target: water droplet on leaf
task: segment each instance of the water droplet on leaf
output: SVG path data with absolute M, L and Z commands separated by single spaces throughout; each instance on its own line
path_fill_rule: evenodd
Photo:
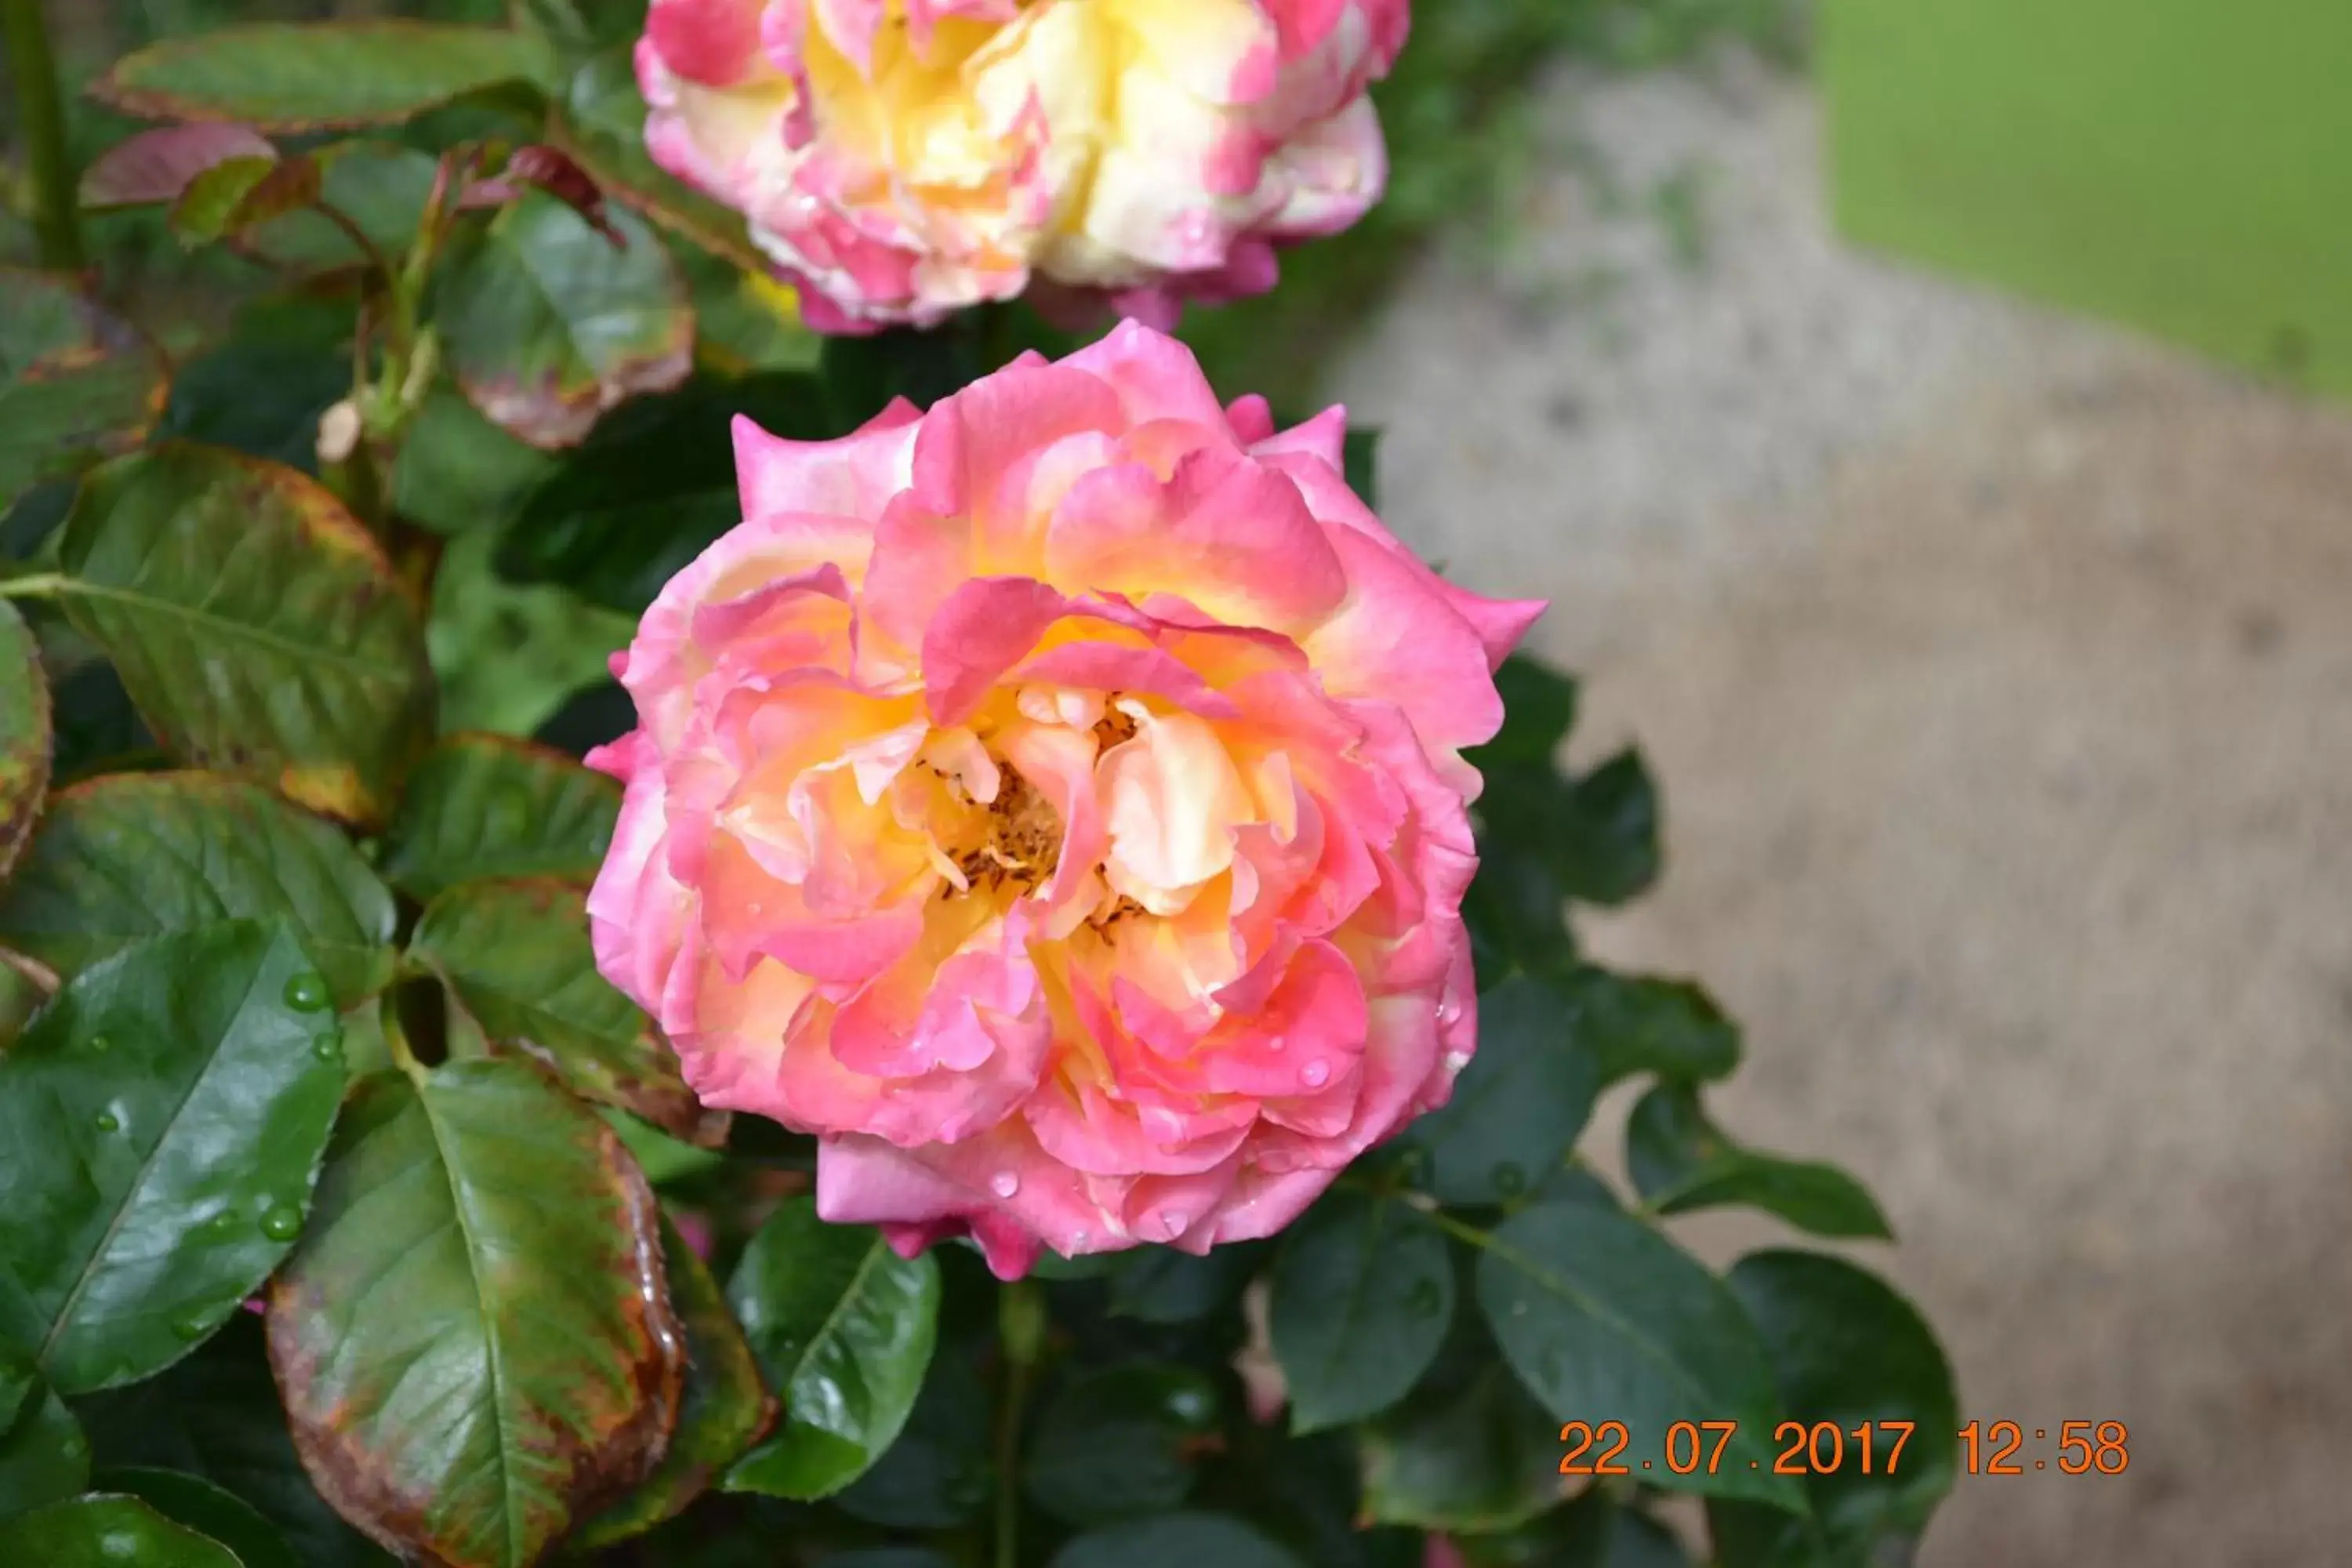
M 1518 1165 L 1509 1163 L 1502 1163 L 1495 1165 L 1490 1172 L 1490 1182 L 1496 1192 L 1507 1197 L 1517 1195 L 1525 1190 L 1527 1183 L 1526 1175 Z
M 332 1062 L 340 1055 L 341 1042 L 340 1035 L 327 1035 L 320 1037 L 312 1043 L 312 1053 L 315 1058 L 322 1062 Z
M 200 1314 L 191 1313 L 173 1321 L 172 1331 L 176 1338 L 191 1343 L 202 1339 L 211 1331 L 212 1325 L 207 1318 Z
M 304 1012 L 318 1012 L 325 1010 L 331 1003 L 325 979 L 315 972 L 302 972 L 289 978 L 284 988 L 284 1000 L 289 1007 Z
M 97 1130 L 102 1132 L 112 1132 L 118 1131 L 121 1125 L 119 1118 L 112 1111 L 100 1111 L 93 1121 Z
M 242 1228 L 242 1216 L 233 1208 L 222 1210 L 206 1222 L 205 1228 L 212 1235 L 224 1237 Z
M 299 1210 L 290 1205 L 281 1205 L 269 1209 L 261 1219 L 260 1227 L 265 1235 L 272 1240 L 290 1241 L 299 1234 L 302 1226 L 302 1216 Z
M 88 1041 L 88 1048 L 94 1053 L 103 1053 L 110 1048 L 111 1042 L 108 1037 L 102 1034 L 91 1035 Z
M 1020 1185 L 1019 1176 L 1012 1171 L 1004 1171 L 992 1175 L 990 1184 L 992 1191 L 1000 1198 L 1010 1199 L 1018 1193 Z

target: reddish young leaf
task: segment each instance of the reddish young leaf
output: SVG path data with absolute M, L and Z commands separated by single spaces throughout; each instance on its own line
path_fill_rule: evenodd
M 608 217 L 604 195 L 596 181 L 581 164 L 562 150 L 541 142 L 517 148 L 499 175 L 472 184 L 460 200 L 461 208 L 476 208 L 502 205 L 518 199 L 525 188 L 537 187 L 570 206 L 616 249 L 625 247 L 625 239 Z
M 85 171 L 79 185 L 79 200 L 86 208 L 104 209 L 176 201 L 196 177 L 216 165 L 236 158 L 277 159 L 272 143 L 248 126 L 234 123 L 199 123 L 160 128 L 139 133 L 110 148 Z

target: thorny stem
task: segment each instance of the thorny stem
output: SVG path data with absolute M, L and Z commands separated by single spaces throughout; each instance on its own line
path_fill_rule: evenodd
M 79 271 L 88 265 L 76 208 L 76 182 L 67 142 L 56 68 L 39 0 L 0 0 L 0 37 L 4 37 L 19 107 L 41 261 L 47 268 Z

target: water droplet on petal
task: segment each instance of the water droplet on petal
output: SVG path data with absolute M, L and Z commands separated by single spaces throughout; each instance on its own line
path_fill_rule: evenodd
M 285 984 L 283 994 L 287 1005 L 298 1011 L 316 1013 L 324 1010 L 331 1005 L 331 995 L 324 978 L 315 972 L 307 971 L 292 975 Z
M 1490 1169 L 1490 1181 L 1496 1192 L 1507 1197 L 1517 1195 L 1526 1189 L 1526 1175 L 1517 1164 L 1507 1162 L 1497 1163 Z
M 91 1035 L 87 1043 L 89 1049 L 94 1053 L 103 1053 L 110 1048 L 111 1041 L 103 1034 Z
M 1467 1065 L 1471 1058 L 1469 1052 L 1455 1051 L 1447 1053 L 1444 1059 L 1445 1069 L 1450 1074 L 1457 1074 Z
M 1321 1059 L 1314 1059 L 1306 1064 L 1301 1072 L 1302 1080 L 1308 1089 L 1319 1089 L 1329 1080 L 1331 1070 L 1328 1063 Z
M 192 1343 L 205 1337 L 211 1331 L 213 1324 L 207 1316 L 200 1313 L 191 1313 L 173 1321 L 171 1327 L 174 1336 L 184 1342 Z
M 1435 1316 L 1442 1303 L 1442 1291 L 1439 1283 L 1433 1279 L 1424 1278 L 1415 1283 L 1408 1294 L 1406 1300 L 1407 1309 L 1415 1317 L 1425 1319 Z
M 270 1209 L 261 1217 L 260 1227 L 264 1234 L 272 1240 L 290 1241 L 299 1234 L 302 1226 L 302 1215 L 299 1209 L 289 1205 L 280 1205 Z
M 1017 1173 L 1006 1170 L 992 1176 L 990 1183 L 991 1190 L 1000 1198 L 1010 1199 L 1019 1192 L 1020 1183 Z
M 1074 1255 L 1087 1245 L 1090 1238 L 1090 1232 L 1083 1226 L 1073 1231 L 1070 1240 L 1071 1252 Z
M 118 1117 L 112 1111 L 100 1111 L 94 1120 L 94 1124 L 100 1132 L 113 1132 L 119 1130 L 121 1124 Z
M 1271 1052 L 1279 1053 L 1286 1049 L 1287 1042 L 1286 1037 L 1278 1034 L 1274 1036 L 1269 1039 L 1267 1047 Z

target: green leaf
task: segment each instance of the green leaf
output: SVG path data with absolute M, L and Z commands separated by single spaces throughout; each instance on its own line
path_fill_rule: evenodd
M 1561 1490 L 1555 1423 L 1502 1366 L 1489 1361 L 1460 1378 L 1433 1378 L 1402 1405 L 1375 1417 L 1363 1427 L 1360 1439 L 1364 1475 L 1362 1513 L 1370 1521 L 1434 1531 L 1474 1532 L 1511 1529 L 1558 1503 Z
M 1854 1178 L 1832 1165 L 1753 1152 L 1731 1142 L 1704 1116 L 1695 1088 L 1662 1082 L 1639 1101 L 1628 1122 L 1628 1163 L 1636 1185 L 1653 1211 L 1665 1215 L 1728 1205 L 1759 1208 L 1818 1237 L 1891 1238 L 1892 1232 L 1874 1199 Z
M 380 1075 L 355 1089 L 331 1149 L 310 1228 L 271 1289 L 269 1354 L 306 1468 L 337 1510 L 394 1549 L 465 1568 L 520 1568 L 537 1560 L 569 1527 L 643 1480 L 658 1458 L 678 1407 L 684 1358 L 681 1331 L 667 1296 L 653 1194 L 607 1126 L 527 1062 L 487 1059 L 450 1062 L 417 1079 Z
M 1498 852 L 1538 858 L 1568 897 L 1602 905 L 1622 904 L 1642 892 L 1657 878 L 1661 858 L 1658 809 L 1654 783 L 1639 752 L 1628 749 L 1577 781 L 1560 779 L 1549 763 L 1484 759 L 1485 789 L 1475 807 L 1486 843 Z
M 0 1432 L 6 1432 L 40 1385 L 37 1369 L 28 1350 L 0 1340 Z
M 555 459 L 500 430 L 446 383 L 434 385 L 408 427 L 395 476 L 394 506 L 399 516 L 440 534 L 452 535 L 495 529 L 503 523 L 528 493 L 555 469 Z
M 525 501 L 500 541 L 499 571 L 517 582 L 560 584 L 593 603 L 634 615 L 643 613 L 666 582 L 712 542 L 742 521 L 730 424 L 738 413 L 778 435 L 807 439 L 837 434 L 822 383 L 808 374 L 774 374 L 731 382 L 698 378 L 677 393 L 624 408 Z
M 1772 1473 L 1771 1432 L 1777 1411 L 1771 1374 L 1755 1332 L 1725 1287 L 1695 1260 L 1643 1224 L 1591 1205 L 1558 1201 L 1522 1211 L 1495 1231 L 1476 1266 L 1479 1301 L 1505 1356 L 1526 1386 L 1561 1422 L 1622 1422 L 1632 1442 L 1622 1463 L 1663 1454 L 1668 1427 L 1675 1422 L 1737 1421 L 1716 1472 L 1676 1476 L 1664 1466 L 1642 1474 L 1645 1482 L 1664 1488 L 1749 1498 L 1798 1511 L 1806 1506 L 1799 1482 Z
M 1507 1533 L 1461 1538 L 1457 1542 L 1467 1568 L 1690 1568 L 1691 1561 L 1671 1531 L 1601 1487 L 1591 1487 L 1571 1501 Z
M 158 435 L 222 447 L 315 474 L 320 422 L 328 409 L 351 394 L 356 312 L 352 303 L 296 296 L 265 297 L 236 312 L 222 342 L 178 366 Z
M 244 1568 L 304 1568 L 276 1527 L 247 1502 L 207 1480 L 183 1472 L 134 1467 L 100 1472 L 92 1485 L 97 1491 L 137 1497 L 168 1520 L 199 1532 L 229 1548 Z
M 11 1425 L 0 1429 L 0 1519 L 69 1498 L 84 1490 L 89 1482 L 90 1461 L 89 1443 L 73 1415 L 54 1391 L 43 1388 Z
M 1480 998 L 1479 1049 L 1457 1077 L 1449 1103 L 1415 1124 L 1408 1137 L 1425 1163 L 1427 1190 L 1449 1204 L 1488 1204 L 1522 1196 L 1559 1164 L 1580 1134 L 1602 1080 L 1600 1061 L 1575 1026 L 1575 1005 L 1550 982 L 1515 976 Z
M 605 1106 L 598 1113 L 613 1127 L 650 1183 L 657 1186 L 717 1167 L 725 1162 L 724 1152 L 702 1149 L 675 1138 L 636 1118 Z
M 108 775 L 59 791 L 15 882 L 0 897 L 0 941 L 68 976 L 149 937 L 236 919 L 287 920 L 326 976 L 340 1011 L 352 1008 L 390 983 L 397 914 L 391 894 L 341 831 L 250 784 L 200 772 Z
M 354 139 L 316 149 L 310 155 L 320 170 L 320 199 L 352 224 L 382 257 L 396 259 L 411 247 L 437 173 L 437 158 L 424 150 L 382 140 Z M 342 226 L 318 211 L 291 211 L 248 226 L 238 241 L 243 250 L 285 268 L 305 270 L 353 267 L 373 259 Z M 412 425 L 401 453 L 400 468 L 406 468 L 413 459 L 417 429 Z M 344 366 L 347 387 L 350 369 L 347 355 Z
M 1435 1356 L 1452 1321 L 1455 1301 L 1453 1270 L 1444 1237 L 1426 1219 L 1406 1205 L 1350 1192 L 1328 1196 L 1290 1229 L 1271 1275 L 1271 1342 L 1288 1385 L 1294 1431 L 1302 1433 L 1361 1418 L 1402 1399 Z
M 1579 711 L 1579 688 L 1575 679 L 1526 655 L 1507 657 L 1496 674 L 1496 685 L 1506 707 L 1503 729 L 1486 745 L 1465 753 L 1470 761 L 1483 769 L 1498 763 L 1527 764 L 1549 769 L 1559 745 L 1573 727 Z
M 745 1337 L 706 1265 L 664 1215 L 660 1229 L 670 1300 L 686 1333 L 687 1373 L 675 1430 L 660 1463 L 639 1487 L 576 1531 L 572 1543 L 581 1549 L 599 1547 L 635 1536 L 678 1514 L 771 1427 L 778 1412 Z
M 274 154 L 228 158 L 203 171 L 191 181 L 171 208 L 170 226 L 184 243 L 197 245 L 223 238 L 316 205 L 321 194 L 321 172 L 316 160 L 302 154 L 281 160 Z
M 1727 1283 L 1762 1338 L 1789 1418 L 1808 1425 L 1830 1421 L 1843 1431 L 1848 1461 L 1832 1471 L 1805 1478 L 1812 1512 L 1802 1520 L 1733 1501 L 1711 1501 L 1710 1521 L 1725 1568 L 1865 1568 L 1872 1563 L 1905 1560 L 1958 1474 L 1958 1409 L 1950 1370 L 1929 1329 L 1910 1303 L 1873 1276 L 1838 1258 L 1790 1249 L 1752 1254 L 1733 1268 Z M 1854 1426 L 1887 1421 L 1909 1421 L 1916 1426 L 1891 1471 L 1881 1462 L 1863 1473 Z M 1893 1434 L 1874 1431 L 1874 1448 L 1881 1460 L 1892 1451 Z
M 243 1568 L 236 1554 L 217 1542 L 172 1522 L 139 1499 L 96 1493 L 0 1521 L 0 1561 L 54 1568 Z
M 487 531 L 453 538 L 445 548 L 435 584 L 428 642 L 441 689 L 442 721 L 448 731 L 482 731 L 526 734 L 541 729 L 583 689 L 604 689 L 616 696 L 632 729 L 636 718 L 625 692 L 609 676 L 610 657 L 635 636 L 635 619 L 583 601 L 580 596 L 551 586 L 517 587 L 499 577 L 492 563 L 498 538 Z
M 751 241 L 743 216 L 675 178 L 656 165 L 646 150 L 644 130 L 647 110 L 638 88 L 632 61 L 633 37 L 618 40 L 578 66 L 555 105 L 551 136 L 609 195 L 670 232 L 752 274 L 766 275 L 773 266 Z
M 299 1229 L 345 1079 L 328 988 L 291 934 L 270 925 L 235 921 L 158 937 L 82 971 L 0 1060 L 0 1331 L 32 1348 L 53 1386 L 69 1396 L 153 1375 L 216 1329 L 268 1275 Z
M 1709 1081 L 1729 1077 L 1742 1058 L 1739 1030 L 1703 989 L 1692 984 L 1654 977 L 1621 975 L 1586 965 L 1559 982 L 1570 1005 L 1573 1029 L 1601 1063 L 1605 1082 L 1644 1072 L 1668 1081 Z
M 534 446 L 551 448 L 574 445 L 586 437 L 601 415 L 632 395 L 674 388 L 690 371 L 694 321 L 682 280 L 658 238 L 632 213 L 614 211 L 609 217 L 623 243 L 616 247 L 565 203 L 533 190 L 505 208 L 486 227 L 463 229 L 451 246 L 437 279 L 434 316 L 452 373 L 471 401 L 493 422 Z
M 1157 1324 L 1195 1322 L 1234 1303 L 1266 1248 L 1246 1242 L 1216 1247 L 1204 1256 L 1186 1253 L 1171 1247 L 1146 1245 L 1124 1253 L 1094 1255 L 1109 1277 L 1108 1310 L 1113 1315 Z
M 809 1500 L 831 1495 L 864 1473 L 898 1436 L 919 1393 L 934 1346 L 940 1285 L 937 1261 L 927 1254 L 912 1261 L 900 1258 L 873 1228 L 830 1225 L 817 1218 L 813 1199 L 788 1199 L 753 1237 L 728 1286 L 728 1296 L 772 1384 L 782 1393 L 785 1415 L 782 1429 L 730 1470 L 726 1489 Z
M 48 783 L 53 752 L 50 693 L 43 673 L 37 642 L 12 603 L 0 599 L 0 885 L 4 882 L 39 816 Z
M 327 490 L 291 469 L 176 441 L 108 465 L 87 479 L 59 542 L 67 612 L 77 628 L 108 651 L 142 716 L 169 749 L 197 763 L 255 777 L 299 804 L 349 820 L 376 821 L 432 731 L 433 694 L 419 618 L 374 540 Z
M 542 80 L 550 68 L 546 46 L 532 35 L 489 27 L 379 20 L 311 24 L 263 24 L 232 26 L 159 42 L 123 58 L 90 86 L 94 96 L 126 113 L 157 119 L 236 120 L 268 130 L 291 131 L 395 122 L 468 93 L 511 80 Z
M 1368 509 L 1378 510 L 1378 452 L 1381 430 L 1357 428 L 1344 432 L 1342 447 L 1344 477 L 1349 487 Z
M 1203 1374 L 1185 1366 L 1138 1363 L 1084 1372 L 1064 1384 L 1040 1411 L 1031 1433 L 1021 1476 L 1026 1493 L 1041 1509 L 1078 1527 L 1130 1516 L 1162 1513 L 1180 1505 L 1193 1489 L 1196 1447 L 1219 1428 L 1216 1388 Z
M 254 1505 L 284 1535 L 306 1568 L 389 1568 L 389 1558 L 337 1516 L 311 1487 L 297 1456 L 266 1356 L 261 1321 L 251 1313 L 241 1313 L 194 1353 L 150 1382 L 79 1401 L 79 1408 L 101 1465 L 162 1468 L 199 1476 Z
M 419 900 L 429 900 L 454 885 L 473 879 L 543 875 L 588 880 L 599 870 L 617 821 L 622 791 L 614 780 L 556 751 L 506 736 L 475 733 L 446 737 L 429 752 L 413 773 L 386 838 L 381 864 L 387 879 Z
M 130 325 L 95 303 L 79 279 L 61 274 L 0 267 L 0 293 L 9 304 L 0 315 L 0 508 L 44 479 L 71 474 L 97 457 L 126 451 L 137 446 L 163 408 L 167 383 L 161 359 Z
M 1207 1563 L 1218 1568 L 1302 1568 L 1297 1557 L 1242 1521 L 1223 1515 L 1200 1512 L 1176 1512 L 1122 1523 L 1085 1534 L 1066 1543 L 1051 1560 L 1051 1568 L 1199 1568 Z
M 993 1342 L 976 1337 L 977 1342 L 939 1348 L 905 1428 L 871 1468 L 830 1501 L 855 1518 L 901 1530 L 948 1530 L 974 1521 L 990 1504 L 993 1469 L 991 1449 L 992 1405 L 989 1385 L 981 1370 L 981 1351 Z
M 584 893 L 577 886 L 550 878 L 460 883 L 437 896 L 427 907 L 411 941 L 410 957 L 441 975 L 493 1044 L 518 1046 L 548 1065 L 575 1093 L 639 1116 L 673 1135 L 706 1148 L 723 1145 L 730 1118 L 727 1112 L 705 1110 L 683 1079 L 674 1051 L 646 1016 L 598 973 L 589 937 Z

